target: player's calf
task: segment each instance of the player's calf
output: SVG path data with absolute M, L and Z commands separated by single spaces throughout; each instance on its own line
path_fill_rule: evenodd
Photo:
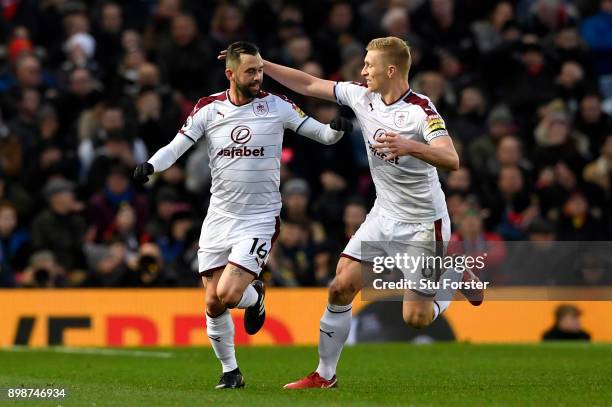
M 231 309 L 236 307 L 240 301 L 243 295 L 243 291 L 233 287 L 217 287 L 217 295 L 221 303 L 226 307 Z
M 416 329 L 422 329 L 430 325 L 434 321 L 433 301 L 416 301 L 410 301 L 404 302 L 402 313 L 403 319 L 406 324 Z

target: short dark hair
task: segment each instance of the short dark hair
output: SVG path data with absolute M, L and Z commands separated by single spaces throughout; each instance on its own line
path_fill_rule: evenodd
M 254 44 L 249 42 L 243 41 L 238 41 L 229 45 L 227 49 L 226 62 L 226 67 L 236 68 L 240 60 L 240 56 L 243 54 L 256 55 L 260 53 L 259 48 Z

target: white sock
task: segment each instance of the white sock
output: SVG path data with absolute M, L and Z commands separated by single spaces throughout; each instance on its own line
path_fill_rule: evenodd
M 436 320 L 438 316 L 444 312 L 448 307 L 449 306 L 451 301 L 435 300 L 433 302 L 434 315 L 432 321 Z
M 258 301 L 259 295 L 253 286 L 249 284 L 244 291 L 242 296 L 239 302 L 236 306 L 236 308 L 244 309 L 254 305 Z
M 235 355 L 234 342 L 234 324 L 229 310 L 227 310 L 217 317 L 213 318 L 206 314 L 207 330 L 207 334 L 214 350 L 215 354 L 222 364 L 223 372 L 230 372 L 238 367 Z
M 434 315 L 433 320 L 434 320 L 447 309 L 451 302 L 453 297 L 456 290 L 449 287 L 445 289 L 441 288 L 437 292 L 433 302 Z M 462 273 L 458 273 L 455 269 L 449 268 L 441 275 L 440 280 L 441 284 L 444 279 L 450 282 L 456 282 L 460 281 L 462 277 Z
M 344 344 L 348 337 L 350 329 L 352 316 L 352 305 L 338 305 L 328 304 L 323 316 L 320 321 L 319 358 L 319 364 L 316 371 L 319 375 L 329 381 L 335 374 L 338 361 Z

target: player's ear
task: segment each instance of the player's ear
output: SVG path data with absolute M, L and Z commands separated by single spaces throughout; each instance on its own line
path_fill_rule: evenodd
M 393 65 L 389 65 L 387 69 L 387 75 L 389 79 L 393 78 L 393 77 L 396 73 L 397 72 L 397 68 Z
M 225 71 L 225 75 L 229 82 L 230 81 L 233 79 L 234 75 L 233 71 L 229 68 L 226 68 Z

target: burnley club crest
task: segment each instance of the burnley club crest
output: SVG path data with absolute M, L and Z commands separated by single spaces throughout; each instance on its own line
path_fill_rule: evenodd
M 268 111 L 268 107 L 267 102 L 263 101 L 258 101 L 260 102 L 255 102 L 253 105 L 254 114 L 257 116 L 263 116 L 267 114 L 269 110 Z
M 394 122 L 396 126 L 400 127 L 404 127 L 407 125 L 408 117 L 408 112 L 406 111 L 396 111 L 394 117 Z

